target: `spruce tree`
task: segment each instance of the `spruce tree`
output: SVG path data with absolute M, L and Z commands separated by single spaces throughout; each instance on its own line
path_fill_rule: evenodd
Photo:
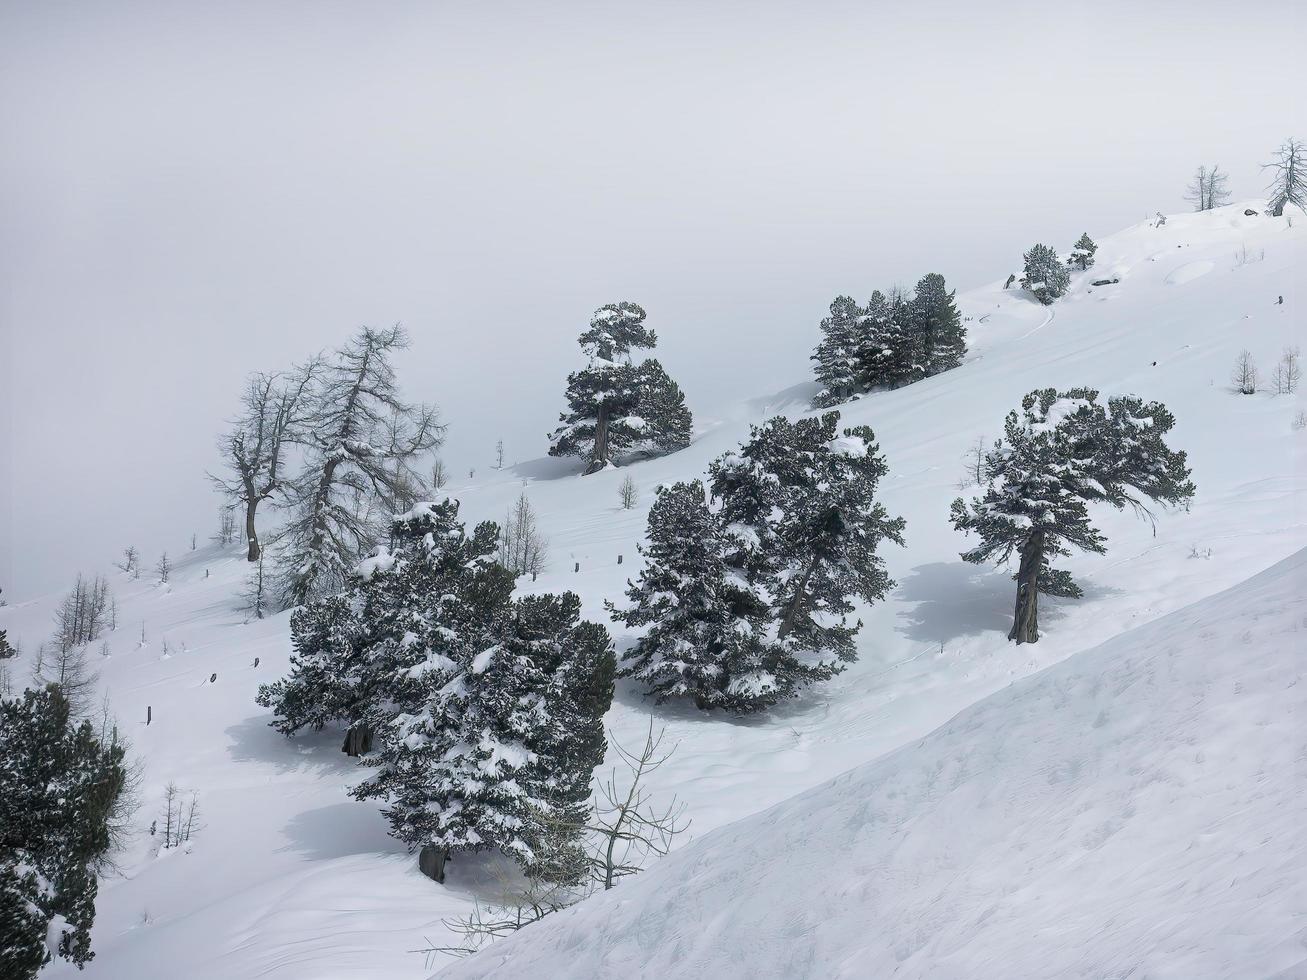
M 595 312 L 588 330 L 577 339 L 588 360 L 587 368 L 569 375 L 567 393 L 568 411 L 559 416 L 562 424 L 551 436 L 550 456 L 578 456 L 588 460 L 584 473 L 594 473 L 616 463 L 625 455 L 668 452 L 688 445 L 692 421 L 681 391 L 655 360 L 638 360 L 638 352 L 656 347 L 656 333 L 644 325 L 646 311 L 636 303 L 623 302 L 604 306 Z
M 851 297 L 840 295 L 831 303 L 829 315 L 822 320 L 820 326 L 822 337 L 811 359 L 816 363 L 815 379 L 823 387 L 814 400 L 815 405 L 826 407 L 848 400 L 864 391 L 859 374 L 858 353 L 862 345 L 864 312 Z
M 16 652 L 7 640 L 7 631 L 0 629 L 0 660 L 8 659 L 16 656 Z
M 638 546 L 646 562 L 637 582 L 628 582 L 629 605 L 623 610 L 608 602 L 610 613 L 629 627 L 650 627 L 623 656 L 623 675 L 636 677 L 659 702 L 686 696 L 702 709 L 734 706 L 731 684 L 751 667 L 770 611 L 766 602 L 731 574 L 726 561 L 727 535 L 707 503 L 701 481 L 659 487 L 647 521 L 648 546 Z
M 1098 392 L 1090 388 L 1059 392 L 1051 388 L 1031 392 L 1022 400 L 1021 411 L 1008 413 L 1004 440 L 999 440 L 985 458 L 988 481 L 983 495 L 966 504 L 960 497 L 952 503 L 951 519 L 955 529 L 979 535 L 981 543 L 961 556 L 973 564 L 1019 556 L 1014 622 L 1008 637 L 1018 643 L 1038 641 L 1038 593 L 1077 597 L 1081 592 L 1066 571 L 1050 567 L 1055 557 L 1069 555 L 1071 547 L 1098 554 L 1105 551 L 1105 537 L 1089 521 L 1088 504 L 1100 502 L 1148 515 L 1147 500 L 1173 505 L 1187 504 L 1195 492 L 1184 452 L 1171 450 L 1163 440 L 1176 421 L 1165 406 L 1133 396 L 1115 397 L 1104 406 L 1097 401 Z
M 1021 280 L 1021 285 L 1033 294 L 1043 305 L 1049 305 L 1056 299 L 1064 295 L 1070 283 L 1070 278 L 1066 269 L 1059 260 L 1054 250 L 1042 244 L 1035 244 L 1024 256 L 1024 274 Z
M 96 874 L 112 847 L 111 819 L 126 782 L 123 747 L 113 737 L 106 743 L 99 739 L 90 721 L 75 721 L 68 701 L 55 684 L 0 703 L 0 837 L 0 976 L 33 979 L 54 956 L 82 966 L 94 956 L 89 943 L 98 887 Z
M 1082 234 L 1075 244 L 1071 254 L 1070 262 L 1077 264 L 1082 271 L 1094 264 L 1094 256 L 1098 247 L 1086 233 Z
M 936 273 L 929 273 L 918 282 L 914 296 L 908 303 L 908 323 L 916 336 L 924 376 L 932 376 L 960 365 L 966 352 L 965 331 L 960 313 L 954 301 L 955 293 L 948 291 L 943 277 Z

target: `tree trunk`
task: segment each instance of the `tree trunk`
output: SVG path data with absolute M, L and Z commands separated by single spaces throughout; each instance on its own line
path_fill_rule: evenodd
M 596 423 L 595 440 L 591 460 L 585 471 L 586 475 L 601 471 L 605 468 L 608 462 L 608 409 L 606 403 L 600 403 Z
M 1044 536 L 1042 531 L 1035 531 L 1027 540 L 1022 549 L 1017 579 L 1017 592 L 1013 626 L 1007 638 L 1019 644 L 1037 642 L 1039 638 L 1038 627 L 1038 582 L 1043 563 L 1043 552 Z
M 419 868 L 422 873 L 440 884 L 445 881 L 445 865 L 450 856 L 449 848 L 433 845 L 425 845 L 419 851 Z
M 806 592 L 807 584 L 815 568 L 817 560 L 814 556 L 803 572 L 796 589 L 795 595 L 785 615 L 777 633 L 777 638 L 783 640 L 793 629 L 806 601 Z
M 370 751 L 372 743 L 372 734 L 370 729 L 367 725 L 360 723 L 354 723 L 346 733 L 341 750 L 352 757 L 358 757 Z
M 245 532 L 248 545 L 247 561 L 254 562 L 259 560 L 261 553 L 261 548 L 258 540 L 255 523 L 255 517 L 257 505 L 257 499 L 249 499 L 246 504 L 245 525 Z

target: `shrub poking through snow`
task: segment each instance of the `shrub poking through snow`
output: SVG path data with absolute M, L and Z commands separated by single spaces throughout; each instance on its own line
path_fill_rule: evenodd
M 636 303 L 624 302 L 602 306 L 591 318 L 589 329 L 577 339 L 588 361 L 586 368 L 569 375 L 566 396 L 569 409 L 560 416 L 561 425 L 551 436 L 550 456 L 575 456 L 587 459 L 586 474 L 594 473 L 620 462 L 623 457 L 669 453 L 685 447 L 690 442 L 692 419 L 681 391 L 656 359 L 635 360 L 636 353 L 656 347 L 656 333 L 643 324 L 647 313 Z
M 1131 396 L 1112 397 L 1104 407 L 1095 390 L 1086 388 L 1060 392 L 1050 388 L 1032 392 L 1023 398 L 1020 412 L 1009 412 L 1005 424 L 1005 439 L 997 440 L 986 458 L 987 483 L 983 495 L 966 504 L 961 497 L 952 503 L 951 518 L 955 529 L 979 535 L 981 543 L 960 556 L 973 564 L 1019 556 L 1015 613 L 1009 638 L 1019 643 L 1038 641 L 1038 593 L 1076 597 L 1082 594 L 1067 572 L 1050 567 L 1052 559 L 1070 554 L 1070 546 L 1098 554 L 1106 552 L 1104 536 L 1089 521 L 1088 504 L 1100 502 L 1148 516 L 1147 501 L 1186 505 L 1195 492 L 1184 452 L 1171 450 L 1163 440 L 1176 421 L 1164 405 Z

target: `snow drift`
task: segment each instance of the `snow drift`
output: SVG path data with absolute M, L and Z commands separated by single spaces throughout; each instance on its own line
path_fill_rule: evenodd
M 972 706 L 920 742 L 703 838 L 629 884 L 525 930 L 440 976 L 561 978 L 954 977 L 1209 977 L 1295 975 L 1307 970 L 1307 804 L 1307 685 L 1300 676 L 1307 625 L 1307 551 L 1301 551 L 1242 585 L 1106 642 Z

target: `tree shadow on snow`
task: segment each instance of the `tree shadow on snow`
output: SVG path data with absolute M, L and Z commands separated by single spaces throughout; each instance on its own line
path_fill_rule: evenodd
M 1000 568 L 983 568 L 963 562 L 941 562 L 919 566 L 897 587 L 896 596 L 918 605 L 898 615 L 905 622 L 896 628 L 914 641 L 939 645 L 960 637 L 995 631 L 1006 635 L 1011 626 L 1015 596 L 1015 584 L 1010 571 Z M 1080 600 L 1041 596 L 1038 608 L 1042 628 L 1056 623 L 1077 605 L 1120 594 L 1117 590 L 1078 575 L 1076 580 L 1085 593 Z
M 898 586 L 895 597 L 917 604 L 911 609 L 898 614 L 904 622 L 896 628 L 913 641 L 935 645 L 948 642 L 958 637 L 993 631 L 1007 632 L 1011 625 L 1012 608 L 1015 600 L 1015 585 L 1008 572 L 983 568 L 959 561 L 940 562 L 917 566 Z
M 303 731 L 289 738 L 268 726 L 274 715 L 270 713 L 248 718 L 227 728 L 225 732 L 230 741 L 228 749 L 233 761 L 271 764 L 281 773 L 311 769 L 337 771 L 343 773 L 354 772 L 358 761 L 340 751 L 344 733 L 333 726 L 318 732 Z
M 281 850 L 294 851 L 314 860 L 329 860 L 359 854 L 406 854 L 406 845 L 387 834 L 388 825 L 375 806 L 346 797 L 341 802 L 299 812 L 290 819 L 283 829 L 288 841 Z

